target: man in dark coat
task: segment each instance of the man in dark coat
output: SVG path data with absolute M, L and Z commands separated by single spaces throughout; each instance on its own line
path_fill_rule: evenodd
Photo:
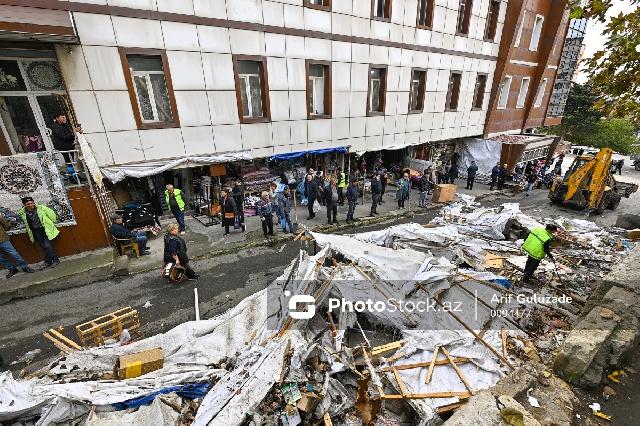
M 179 235 L 179 226 L 173 222 L 172 224 L 168 225 L 168 231 L 164 238 L 164 252 L 163 259 L 165 264 L 174 263 L 177 265 L 181 265 L 185 270 L 185 274 L 189 280 L 194 280 L 199 278 L 199 276 L 190 266 L 189 259 L 187 252 L 186 242 Z
M 324 196 L 326 204 L 327 214 L 327 224 L 337 224 L 337 208 L 339 196 L 338 191 L 336 178 L 332 178 L 329 185 L 324 189 Z
M 236 218 L 238 214 L 237 207 L 233 198 L 230 194 L 230 189 L 226 188 L 221 190 L 221 197 L 220 202 L 222 221 L 222 225 L 225 230 L 224 236 L 229 234 L 229 227 L 234 225 Z M 244 224 L 240 223 L 240 227 L 244 233 L 246 229 Z
M 75 158 L 75 154 L 72 152 L 64 152 L 67 151 L 75 151 L 75 140 L 76 136 L 74 131 L 68 123 L 66 115 L 61 112 L 56 115 L 51 126 L 51 138 L 55 149 L 62 152 L 66 164 L 67 174 L 70 175 L 70 179 L 73 183 L 77 183 L 74 166 Z M 82 133 L 81 128 L 76 128 L 75 131 Z
M 507 164 L 505 163 L 500 167 L 498 177 L 498 189 L 500 190 L 504 189 L 506 182 L 508 174 Z
M 492 168 L 491 173 L 491 179 L 490 190 L 493 190 L 494 188 L 497 184 L 498 177 L 500 172 L 500 164 L 498 163 Z
M 348 223 L 354 221 L 354 216 L 355 208 L 357 203 L 358 195 L 358 191 L 356 187 L 356 182 L 352 180 L 349 184 L 348 189 L 347 187 L 346 195 L 348 203 L 348 210 L 346 222 Z
M 244 223 L 244 188 L 241 181 L 239 180 L 235 180 L 232 189 L 232 196 L 234 200 L 240 223 Z
M 450 184 L 454 184 L 456 179 L 458 178 L 458 165 L 456 162 L 452 162 L 450 167 L 449 170 L 449 182 Z
M 112 223 L 109 229 L 112 236 L 117 239 L 130 239 L 134 241 L 138 244 L 141 255 L 149 255 L 150 251 L 147 247 L 147 239 L 146 232 L 142 231 L 135 232 L 130 230 L 123 225 L 123 217 L 117 213 L 111 216 Z
M 466 189 L 471 190 L 473 189 L 473 186 L 478 169 L 478 167 L 475 161 L 472 161 L 470 166 L 468 167 L 467 172 L 467 182 Z
M 263 191 L 261 195 L 261 200 L 257 202 L 256 207 L 256 211 L 261 220 L 262 229 L 265 237 L 274 235 L 273 224 L 273 203 L 270 199 L 268 191 Z
M 307 220 L 311 220 L 316 216 L 313 210 L 313 206 L 315 202 L 318 191 L 318 185 L 314 179 L 312 175 L 308 174 L 306 178 L 304 189 L 304 194 L 308 201 L 308 206 L 307 204 L 309 215 Z
M 381 196 L 382 192 L 381 175 L 379 174 L 375 174 L 373 179 L 371 183 L 372 201 L 370 216 L 373 216 L 378 214 L 377 210 L 377 206 L 380 201 Z
M 381 191 L 377 203 L 380 204 L 384 203 L 383 197 L 385 193 L 388 182 L 388 178 L 386 173 L 381 171 L 380 175 Z

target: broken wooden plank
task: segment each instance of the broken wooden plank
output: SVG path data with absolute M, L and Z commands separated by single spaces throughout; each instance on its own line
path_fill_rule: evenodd
M 429 363 L 429 367 L 425 381 L 426 384 L 430 383 L 435 365 L 437 360 L 437 356 L 440 348 L 439 346 L 436 346 L 431 362 Z M 449 360 L 447 357 L 447 361 Z
M 65 343 L 67 346 L 76 350 L 82 350 L 83 348 L 74 341 L 61 334 L 61 333 L 54 329 L 49 329 L 49 333 Z
M 400 348 L 404 342 L 404 340 L 398 340 L 400 341 L 393 342 L 383 345 L 375 347 L 371 349 L 371 355 L 373 356 L 377 356 L 382 353 L 391 351 Z
M 394 368 L 398 370 L 405 370 L 425 367 L 429 367 L 431 365 L 431 361 L 427 362 L 422 362 L 407 364 L 399 364 L 392 367 L 384 367 L 379 370 L 382 372 L 390 372 Z M 458 364 L 466 363 L 470 362 L 470 359 L 465 357 L 452 357 L 454 361 Z M 449 365 L 449 361 L 446 359 L 441 360 L 435 360 L 435 366 Z
M 449 353 L 447 349 L 443 346 L 441 349 L 458 375 L 461 380 L 469 392 L 470 392 L 473 396 L 474 392 L 472 387 L 460 369 L 453 360 Z
M 501 330 L 502 350 L 503 350 L 502 353 L 505 358 L 507 355 L 507 333 L 505 329 L 503 329 Z
M 50 340 L 53 345 L 57 348 L 63 352 L 68 353 L 73 352 L 74 350 L 70 348 L 56 338 L 51 335 L 47 332 L 44 332 L 43 335 L 46 339 Z
M 436 410 L 437 413 L 440 414 L 446 413 L 457 409 L 462 406 L 466 402 L 459 402 L 451 404 L 450 404 L 438 407 Z
M 463 398 L 470 398 L 472 395 L 468 392 L 462 392 L 449 391 L 445 392 L 438 392 L 428 393 L 414 394 L 410 394 L 400 395 L 402 394 L 395 395 L 387 394 L 382 397 L 385 399 L 415 399 L 438 398 L 450 398 L 454 397 Z
M 408 394 L 407 389 L 405 384 L 401 378 L 399 372 L 394 368 L 392 368 L 392 371 L 397 382 L 401 393 L 404 396 Z
M 332 423 L 330 415 L 327 413 L 325 413 L 323 417 L 324 425 L 327 426 L 333 426 Z

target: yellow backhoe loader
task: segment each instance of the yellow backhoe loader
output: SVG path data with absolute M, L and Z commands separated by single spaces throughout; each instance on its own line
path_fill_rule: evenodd
M 564 177 L 556 177 L 549 192 L 549 197 L 553 203 L 569 205 L 581 209 L 588 209 L 589 213 L 601 214 L 607 208 L 613 210 L 617 208 L 623 196 L 627 198 L 638 189 L 638 185 L 616 181 L 611 173 L 612 156 L 613 152 L 610 148 L 603 148 L 595 155 L 581 155 L 576 157 Z

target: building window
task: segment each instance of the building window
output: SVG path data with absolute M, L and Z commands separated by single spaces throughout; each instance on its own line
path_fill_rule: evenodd
M 523 11 L 523 16 L 519 26 L 518 29 L 514 46 L 519 47 L 523 30 L 525 24 L 526 18 L 526 10 Z
M 461 81 L 462 73 L 451 73 L 448 88 L 446 109 L 451 111 L 457 110 L 459 98 Z
M 469 25 L 471 16 L 472 6 L 472 0 L 459 0 L 459 8 L 457 22 L 457 34 L 468 35 L 469 31 Z
M 426 79 L 426 71 L 421 69 L 413 69 L 412 74 L 410 92 L 409 113 L 415 113 L 422 112 L 424 108 L 424 102 Z
M 537 50 L 541 34 L 544 17 L 540 15 L 536 15 L 535 23 L 533 27 L 529 50 L 533 51 Z
M 521 82 L 521 86 L 519 92 L 516 105 L 516 108 L 523 108 L 525 104 L 529 86 L 530 81 L 530 77 L 523 77 Z
M 431 28 L 433 22 L 434 0 L 418 0 L 417 26 L 424 28 Z
M 544 78 L 538 88 L 534 104 L 534 107 L 540 107 L 542 104 L 548 80 L 547 78 Z
M 478 74 L 477 77 L 474 90 L 473 109 L 478 109 L 476 110 L 482 109 L 484 100 L 484 96 L 486 88 L 487 74 Z
M 485 31 L 484 37 L 486 41 L 493 41 L 495 38 L 500 9 L 501 0 L 490 0 Z
M 390 20 L 391 16 L 391 10 L 392 0 L 372 0 L 372 18 L 382 20 Z
M 512 78 L 511 76 L 505 76 L 500 85 L 500 89 L 498 102 L 497 109 L 505 109 L 507 105 L 510 89 Z
M 179 122 L 167 59 L 164 51 L 148 49 L 120 48 L 119 50 L 124 72 L 137 126 L 140 129 L 179 127 Z
M 319 61 L 306 61 L 307 77 L 307 112 L 308 118 L 327 118 L 331 117 L 331 68 L 329 62 Z
M 268 93 L 268 82 L 266 62 L 266 58 L 257 56 L 236 55 L 233 57 L 236 88 L 236 94 L 239 116 L 241 123 L 264 122 L 270 120 L 270 113 Z
M 322 10 L 330 11 L 331 9 L 331 0 L 304 0 L 304 6 L 307 7 Z
M 386 92 L 386 78 L 387 72 L 386 67 L 376 66 L 372 66 L 370 69 L 368 102 L 368 115 L 383 115 L 385 110 Z

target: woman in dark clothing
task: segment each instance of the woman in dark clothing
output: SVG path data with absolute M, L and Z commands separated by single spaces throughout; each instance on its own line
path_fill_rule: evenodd
M 238 215 L 237 208 L 235 201 L 231 195 L 230 197 L 230 191 L 228 188 L 224 188 L 221 192 L 221 198 L 220 202 L 222 219 L 222 225 L 225 230 L 224 236 L 229 234 L 229 226 L 233 226 Z M 244 224 L 240 222 L 240 226 L 243 233 L 246 228 Z
M 232 189 L 232 196 L 235 203 L 238 214 L 239 220 L 241 224 L 244 223 L 244 189 L 241 180 L 236 180 Z
M 185 274 L 189 280 L 194 280 L 199 278 L 199 275 L 190 267 L 189 260 L 187 253 L 186 242 L 179 236 L 179 226 L 173 222 L 172 224 L 168 225 L 168 231 L 164 238 L 164 261 L 165 265 L 169 263 L 174 263 L 181 266 L 185 269 Z

